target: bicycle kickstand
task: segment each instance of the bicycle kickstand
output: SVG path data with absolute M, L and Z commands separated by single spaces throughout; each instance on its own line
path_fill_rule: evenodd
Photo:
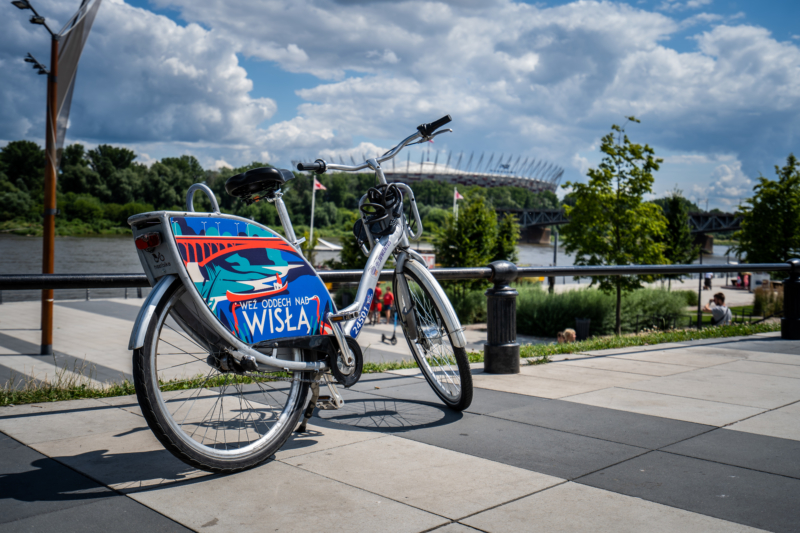
M 312 393 L 312 395 L 307 405 L 301 422 L 294 432 L 303 433 L 307 432 L 307 425 L 308 421 L 313 415 L 314 407 L 315 409 L 319 396 L 319 384 L 315 382 L 321 378 L 321 373 L 316 373 L 313 377 L 314 382 L 310 386 Z

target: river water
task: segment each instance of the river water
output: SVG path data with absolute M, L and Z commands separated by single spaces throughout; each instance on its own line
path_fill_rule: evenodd
M 55 244 L 55 272 L 64 274 L 75 273 L 142 273 L 141 266 L 131 237 L 116 236 L 112 237 L 58 237 Z M 0 234 L 0 274 L 28 274 L 41 272 L 42 252 L 42 238 Z M 547 266 L 553 263 L 553 245 L 522 244 L 518 247 L 519 265 L 532 266 Z M 40 291 L 2 291 L 3 301 L 36 300 L 40 298 Z M 704 256 L 704 263 L 717 264 L 726 262 L 725 253 L 728 247 L 724 245 L 714 245 L 714 255 Z M 121 297 L 126 292 L 122 289 L 91 290 L 90 298 Z M 56 299 L 86 298 L 86 290 L 57 290 L 55 295 Z M 568 266 L 573 264 L 573 257 L 564 253 L 563 248 L 559 247 L 557 258 L 557 265 Z M 321 252 L 316 253 L 316 263 L 339 256 L 337 252 Z M 431 249 L 430 245 L 422 243 L 419 247 L 423 252 Z M 129 296 L 134 297 L 137 290 L 129 289 Z M 559 283 L 572 281 L 559 278 Z M 150 289 L 143 289 L 145 295 Z

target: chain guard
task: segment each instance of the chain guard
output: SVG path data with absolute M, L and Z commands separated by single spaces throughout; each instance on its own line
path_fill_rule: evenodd
M 350 388 L 358 382 L 361 376 L 363 367 L 363 355 L 360 347 L 354 338 L 347 336 L 346 341 L 354 359 L 354 364 L 352 369 L 345 366 L 342 355 L 337 348 L 335 358 L 333 354 L 329 354 L 330 368 L 331 374 L 338 383 L 346 388 Z M 336 343 L 331 342 L 331 346 L 336 346 Z

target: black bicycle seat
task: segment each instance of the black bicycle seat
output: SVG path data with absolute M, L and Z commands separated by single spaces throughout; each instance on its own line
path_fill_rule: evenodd
M 295 177 L 293 173 L 289 170 L 279 169 L 271 167 L 260 167 L 236 175 L 228 179 L 225 184 L 226 191 L 232 196 L 242 198 L 248 198 L 254 194 L 267 189 L 278 189 L 285 183 Z

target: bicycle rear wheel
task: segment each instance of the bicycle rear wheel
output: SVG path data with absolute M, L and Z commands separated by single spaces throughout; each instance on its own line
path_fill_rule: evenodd
M 169 289 L 159 304 L 148 327 L 144 347 L 135 351 L 133 357 L 133 374 L 138 401 L 148 425 L 165 448 L 183 461 L 199 469 L 229 473 L 253 467 L 267 459 L 283 445 L 297 425 L 308 390 L 308 383 L 296 380 L 307 378 L 304 373 L 246 372 L 238 366 L 226 352 L 219 349 L 221 339 L 206 325 L 194 302 L 183 285 L 177 284 Z M 302 356 L 296 352 L 295 359 L 299 360 Z
M 414 307 L 414 314 L 416 325 L 416 340 L 410 340 L 404 319 L 399 321 L 413 355 L 426 379 L 440 399 L 450 408 L 457 411 L 465 410 L 471 403 L 473 394 L 472 382 L 469 364 L 465 349 L 453 346 L 450 334 L 442 318 L 443 313 L 424 285 L 412 272 L 395 273 L 394 284 L 394 293 L 398 294 L 398 276 L 403 275 L 406 280 Z

